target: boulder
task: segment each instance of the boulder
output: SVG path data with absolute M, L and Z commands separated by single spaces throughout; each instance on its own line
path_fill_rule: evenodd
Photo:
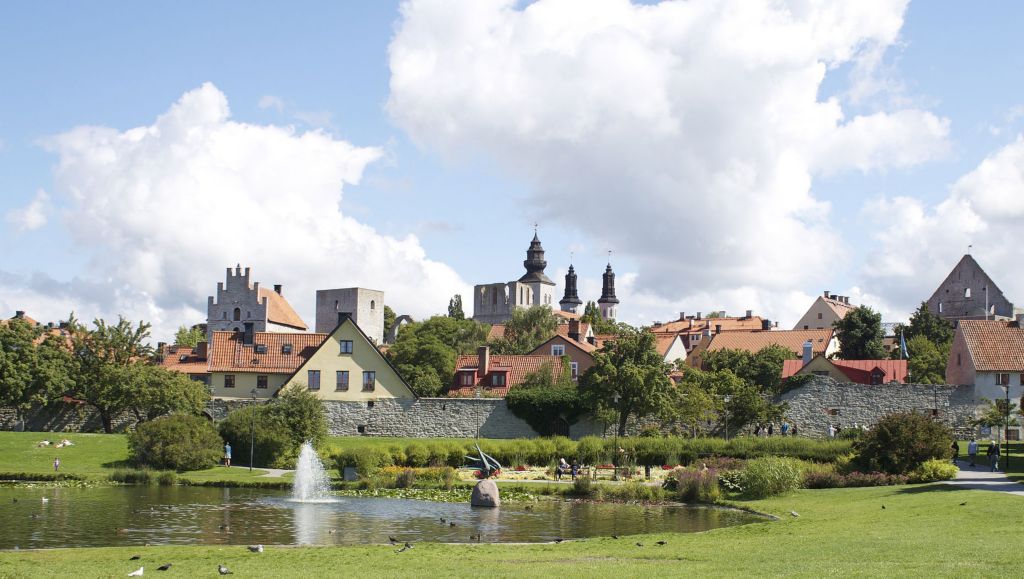
M 494 481 L 489 479 L 485 479 L 478 482 L 472 491 L 471 502 L 471 506 L 486 507 L 496 507 L 500 506 L 500 499 L 498 487 Z

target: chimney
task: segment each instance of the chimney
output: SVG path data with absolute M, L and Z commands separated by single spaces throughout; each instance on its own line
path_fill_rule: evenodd
M 254 342 L 254 326 L 253 322 L 245 322 L 244 325 L 243 341 L 243 345 L 252 346 Z
M 681 321 L 686 319 L 686 315 L 684 311 L 681 311 L 679 315 L 679 320 Z
M 824 290 L 823 295 L 824 298 L 828 299 L 830 295 L 830 290 Z
M 273 287 L 275 293 L 279 294 L 277 295 L 282 295 L 282 284 L 275 284 Z
M 767 331 L 771 329 L 772 325 L 771 321 L 767 319 L 763 319 L 762 321 L 761 328 L 763 331 Z
M 489 371 L 489 346 L 482 346 L 478 348 L 478 377 L 482 378 L 486 376 Z
M 580 324 L 579 320 L 575 319 L 571 319 L 568 324 L 568 335 L 569 339 L 579 342 L 580 340 Z
M 165 350 L 167 345 L 166 342 L 158 342 L 157 347 L 157 353 L 159 354 L 163 354 Z
M 716 335 L 722 332 L 722 325 L 720 324 L 716 324 L 715 327 L 715 333 Z
M 746 310 L 746 314 L 745 317 L 748 318 L 748 319 L 753 317 L 752 314 L 752 310 Z
M 15 319 L 24 319 L 25 315 L 25 311 L 19 310 L 15 312 Z
M 208 356 L 208 342 L 202 341 L 198 342 L 194 350 L 195 357 L 205 360 Z
M 697 312 L 696 318 L 697 320 L 701 320 L 702 318 L 702 312 Z
M 802 366 L 806 366 L 811 360 L 813 355 L 813 345 L 811 340 L 807 340 L 803 345 Z

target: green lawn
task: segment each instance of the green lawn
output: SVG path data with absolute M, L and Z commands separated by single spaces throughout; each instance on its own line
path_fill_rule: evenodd
M 943 484 L 915 486 L 804 491 L 785 497 L 742 504 L 780 516 L 780 520 L 695 534 L 610 538 L 541 545 L 446 545 L 421 543 L 403 554 L 386 545 L 355 547 L 268 547 L 264 554 L 251 554 L 242 546 L 179 546 L 0 552 L 0 577 L 56 576 L 97 577 L 122 576 L 144 564 L 147 576 L 160 564 L 171 561 L 178 576 L 212 576 L 221 562 L 240 576 L 281 577 L 312 577 L 329 575 L 402 576 L 417 574 L 506 577 L 561 576 L 623 577 L 709 576 L 870 577 L 921 576 L 956 577 L 1013 576 L 1019 573 L 1019 554 L 1024 545 L 1017 523 L 1024 517 L 1024 498 L 985 491 L 958 490 Z M 140 563 L 127 559 L 136 553 L 142 556 Z M 656 540 L 666 540 L 668 545 L 656 546 Z M 797 510 L 799 519 L 788 514 Z

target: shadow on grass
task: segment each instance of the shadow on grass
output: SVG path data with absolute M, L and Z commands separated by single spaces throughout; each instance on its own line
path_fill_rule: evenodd
M 123 460 L 111 461 L 101 463 L 101 466 L 105 468 L 117 469 L 121 469 L 136 468 L 137 465 L 131 461 L 127 459 L 121 459 Z
M 907 486 L 898 491 L 899 494 L 914 494 L 930 492 L 934 492 L 955 491 L 964 490 L 964 488 L 958 486 L 937 482 L 928 484 Z

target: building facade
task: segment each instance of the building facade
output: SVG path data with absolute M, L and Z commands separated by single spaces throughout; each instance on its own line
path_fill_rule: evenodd
M 226 268 L 226 282 L 218 282 L 216 296 L 208 296 L 207 341 L 212 341 L 213 333 L 218 331 L 243 332 L 249 327 L 256 332 L 286 332 L 305 331 L 309 328 L 284 297 L 282 285 L 274 285 L 272 290 L 262 287 L 259 282 L 250 282 L 250 268 L 246 267 L 243 271 L 239 264 L 235 269 Z
M 822 295 L 816 298 L 809 309 L 795 325 L 793 330 L 830 329 L 836 321 L 843 319 L 847 313 L 855 308 L 849 301 L 849 297 L 832 294 L 826 289 Z
M 929 309 L 932 313 L 955 324 L 962 319 L 990 320 L 997 319 L 1007 320 L 1014 318 L 1015 312 L 1013 303 L 1008 300 L 994 282 L 971 255 L 967 253 L 961 259 L 926 302 Z
M 475 285 L 473 295 L 473 319 L 479 322 L 490 324 L 499 324 L 510 320 L 515 309 L 537 306 L 553 307 L 555 283 L 545 274 L 546 262 L 541 242 L 536 232 L 527 251 L 527 259 L 522 262 L 527 272 L 516 281 Z
M 329 333 L 337 327 L 343 317 L 349 317 L 377 345 L 383 344 L 385 332 L 384 323 L 384 291 L 361 288 L 343 288 L 339 289 L 317 290 L 316 295 L 316 311 L 315 332 L 320 333 Z

